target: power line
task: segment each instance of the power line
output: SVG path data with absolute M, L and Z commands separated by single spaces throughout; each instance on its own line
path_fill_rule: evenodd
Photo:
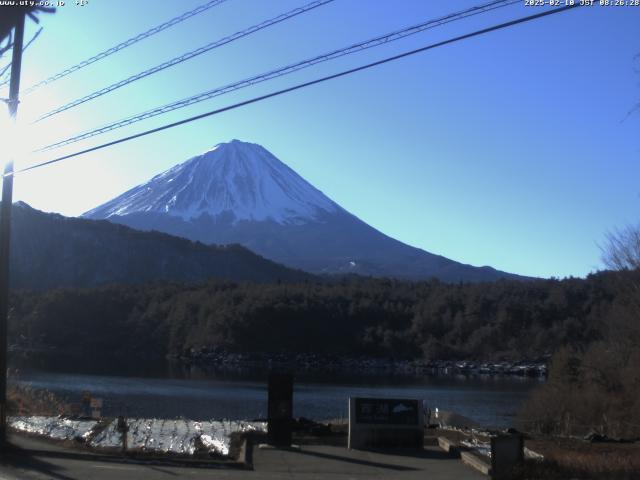
M 545 11 L 499 24 L 409 51 L 344 71 L 299 84 L 218 109 L 152 129 L 69 154 L 19 169 L 14 173 L 21 173 L 95 151 L 185 124 L 201 119 L 248 105 L 327 81 L 345 76 L 381 65 L 419 53 L 498 30 L 503 29 L 575 8 L 580 7 L 580 4 L 573 4 Z
M 165 22 L 146 31 L 128 39 L 116 45 L 93 56 L 39 82 L 26 89 L 22 94 L 26 95 L 43 86 L 47 85 L 83 68 L 107 57 L 123 49 L 180 23 L 194 16 L 204 12 L 228 0 L 212 0 Z
M 299 15 L 334 1 L 335 0 L 316 0 L 308 4 L 292 10 L 233 34 L 186 53 L 146 70 L 119 81 L 66 104 L 42 115 L 32 123 L 40 122 L 45 119 L 75 107 L 139 80 L 168 68 L 179 64 L 200 55 L 219 47 Z
M 521 0 L 497 0 L 465 10 L 399 30 L 361 42 L 308 59 L 273 70 L 211 90 L 131 116 L 37 149 L 36 152 L 44 151 L 64 146 L 99 135 L 175 110 L 182 108 L 253 85 L 275 78 L 279 77 L 331 60 L 400 39 L 451 22 L 521 2 Z

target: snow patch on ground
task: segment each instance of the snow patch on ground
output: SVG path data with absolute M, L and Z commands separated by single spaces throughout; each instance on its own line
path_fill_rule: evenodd
M 30 416 L 17 416 L 15 417 L 9 417 L 9 426 L 13 429 L 25 432 L 45 436 L 58 440 L 70 440 L 76 438 L 86 439 L 98 422 L 95 420 L 74 420 L 60 417 Z
M 224 420 L 214 421 L 195 421 L 182 419 L 128 418 L 127 423 L 129 430 L 127 434 L 127 449 L 135 451 L 143 451 L 155 453 L 193 455 L 199 450 L 224 456 L 229 455 L 231 434 L 255 431 L 266 432 L 266 422 L 256 422 Z M 73 420 L 61 417 L 10 417 L 9 424 L 13 429 L 58 440 L 83 439 L 91 448 L 122 448 L 122 433 L 117 430 L 117 420 L 113 421 L 105 428 L 88 441 L 99 422 L 92 420 Z
M 238 432 L 259 431 L 265 431 L 266 424 L 262 422 L 250 422 L 225 420 L 217 421 L 204 421 L 200 422 L 180 419 L 150 419 L 139 418 L 126 420 L 129 427 L 128 438 L 128 449 L 167 453 L 192 455 L 200 448 L 225 456 L 229 454 L 230 440 L 231 434 Z M 91 446 L 101 448 L 116 448 L 122 445 L 122 435 L 117 429 L 116 422 L 112 422 L 109 427 L 96 436 L 90 443 Z
M 485 456 L 491 458 L 491 446 L 489 442 L 482 442 L 476 439 L 472 439 L 466 440 L 461 441 L 461 444 L 471 449 L 480 455 Z

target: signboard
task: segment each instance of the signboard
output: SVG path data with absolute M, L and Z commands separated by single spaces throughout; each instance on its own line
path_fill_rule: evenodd
M 349 448 L 365 448 L 369 447 L 378 448 L 383 447 L 387 448 L 402 447 L 422 448 L 424 441 L 424 416 L 422 410 L 422 401 L 413 399 L 359 398 L 349 398 L 349 437 L 348 444 Z
M 414 400 L 378 399 L 355 398 L 355 408 L 356 422 L 361 424 L 400 425 L 415 425 L 419 423 L 419 409 L 418 402 Z

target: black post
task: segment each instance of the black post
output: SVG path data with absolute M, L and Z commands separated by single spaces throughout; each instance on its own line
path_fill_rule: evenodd
M 6 441 L 7 427 L 7 354 L 8 341 L 7 332 L 9 285 L 9 270 L 10 236 L 14 167 L 12 158 L 8 158 L 4 170 L 2 193 L 2 203 L 0 209 L 0 444 L 4 445 Z M 25 15 L 21 13 L 16 16 L 12 56 L 9 105 L 10 121 L 15 122 L 17 114 L 19 99 L 20 77 L 24 35 Z
M 293 408 L 293 375 L 288 373 L 272 373 L 269 375 L 268 388 L 268 439 L 270 444 L 275 446 L 290 447 L 292 442 Z
M 122 437 L 122 453 L 126 455 L 128 446 L 127 441 L 128 433 L 129 429 L 126 418 L 123 416 L 119 416 L 117 419 L 117 431 L 121 432 Z

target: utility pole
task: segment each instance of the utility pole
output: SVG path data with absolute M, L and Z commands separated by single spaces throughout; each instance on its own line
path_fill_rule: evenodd
M 14 158 L 8 158 L 4 170 L 2 193 L 2 203 L 0 209 L 0 445 L 5 446 L 7 433 L 7 379 L 8 317 L 9 282 L 10 234 L 12 205 Z M 25 14 L 20 11 L 15 17 L 15 23 L 11 70 L 9 103 L 8 101 L 10 121 L 15 123 L 18 111 L 21 66 L 24 36 Z

